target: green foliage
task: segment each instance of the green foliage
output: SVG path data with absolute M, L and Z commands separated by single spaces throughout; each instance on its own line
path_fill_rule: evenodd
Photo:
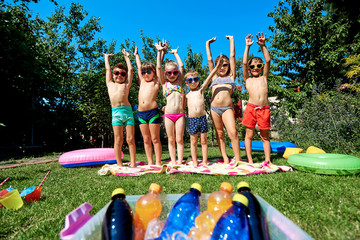
M 274 19 L 275 25 L 269 28 L 273 32 L 271 50 L 274 66 L 274 70 L 279 72 L 280 76 L 284 77 L 288 80 L 297 80 L 302 81 L 303 89 L 311 94 L 311 85 L 323 83 L 324 90 L 331 90 L 338 80 L 343 78 L 344 73 L 341 62 L 344 57 L 349 55 L 353 52 L 360 52 L 360 45 L 358 39 L 360 32 L 358 31 L 354 33 L 354 24 L 350 24 L 351 21 L 358 24 L 359 16 L 351 14 L 351 20 L 348 19 L 343 15 L 346 10 L 337 13 L 336 8 L 327 5 L 325 0 L 282 0 L 272 13 L 267 14 Z
M 279 133 L 282 140 L 293 142 L 298 146 L 305 149 L 311 145 L 319 147 L 328 152 L 332 152 L 349 153 L 360 150 L 360 107 L 359 94 L 350 94 L 330 91 L 322 94 L 314 94 L 312 98 L 305 101 L 303 108 L 296 111 L 296 117 L 291 122 L 287 115 L 279 114 L 275 125 Z

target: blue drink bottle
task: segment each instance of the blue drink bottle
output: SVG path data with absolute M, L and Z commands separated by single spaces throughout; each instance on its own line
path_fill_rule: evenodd
M 163 229 L 158 239 L 167 239 L 168 235 L 171 239 L 171 237 L 175 232 L 180 231 L 187 235 L 192 227 L 195 225 L 195 219 L 200 213 L 200 203 L 199 198 L 201 194 L 202 190 L 201 185 L 197 183 L 193 183 L 191 186 L 190 191 L 182 196 L 175 204 L 171 210 L 168 217 Z
M 217 223 L 214 229 L 211 239 L 216 240 L 224 239 L 233 240 L 250 240 L 250 232 L 248 219 L 246 215 L 248 201 L 246 197 L 240 194 L 235 194 L 233 198 L 233 206 L 226 211 L 221 217 Z
M 249 216 L 249 221 L 252 238 L 254 240 L 256 240 L 269 239 L 267 232 L 267 228 L 266 221 L 262 221 L 261 218 L 261 208 L 259 203 L 254 195 L 252 194 L 248 183 L 241 181 L 243 182 L 239 182 L 237 186 L 238 192 L 242 194 L 248 198 L 249 204 L 248 202 Z
M 103 225 L 103 239 L 123 239 L 130 240 L 132 239 L 133 229 L 132 216 L 132 212 L 130 207 L 125 199 L 125 193 L 124 189 L 118 188 L 113 191 L 112 196 L 112 201 L 108 208 L 104 218 Z

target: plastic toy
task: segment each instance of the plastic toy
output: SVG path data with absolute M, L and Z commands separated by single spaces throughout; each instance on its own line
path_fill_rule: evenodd
M 296 146 L 296 145 L 290 142 L 270 142 L 271 150 L 271 152 L 276 153 L 283 153 L 287 147 L 291 147 L 295 148 Z M 263 151 L 263 145 L 262 141 L 252 141 L 252 150 L 255 151 Z M 245 149 L 245 142 L 243 141 L 240 142 L 240 147 L 241 149 Z M 231 148 L 231 143 L 230 146 Z
M 63 240 L 72 239 L 73 236 L 86 222 L 92 218 L 93 217 L 89 215 L 89 211 L 93 208 L 91 204 L 90 204 L 86 202 L 80 206 L 67 215 L 66 214 L 65 221 L 65 227 L 60 233 L 60 238 Z
M 17 189 L 15 189 L 11 191 L 0 197 L 0 204 L 2 204 L 5 208 L 9 209 L 16 210 L 20 209 L 23 205 L 23 201 Z
M 28 201 L 36 201 L 40 200 L 41 194 L 41 187 L 43 183 L 47 177 L 51 170 L 49 170 L 43 179 L 38 187 L 33 186 L 23 190 L 20 194 L 21 197 L 25 197 L 25 200 Z
M 83 149 L 67 152 L 61 155 L 59 159 L 59 163 L 64 167 L 79 167 L 95 165 L 112 164 L 116 163 L 116 159 L 115 155 L 114 150 L 113 148 L 90 148 L 88 149 Z M 124 156 L 123 151 L 122 154 L 121 158 L 125 157 Z
M 320 174 L 337 175 L 350 175 L 360 173 L 360 159 L 354 156 L 341 154 L 319 153 L 301 153 L 289 156 L 288 162 L 291 166 L 301 171 L 316 173 Z
M 283 158 L 288 159 L 291 155 L 301 153 L 303 152 L 303 149 L 299 148 L 293 148 L 287 147 L 285 150 L 284 155 L 283 153 Z

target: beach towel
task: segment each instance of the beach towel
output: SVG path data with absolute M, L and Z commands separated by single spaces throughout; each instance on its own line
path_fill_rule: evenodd
M 288 166 L 278 166 L 274 164 L 270 163 L 266 161 L 261 163 L 250 164 L 246 162 L 240 162 L 235 165 L 234 159 L 231 159 L 230 164 L 224 164 L 222 159 L 218 159 L 208 160 L 208 165 L 203 165 L 200 160 L 198 167 L 193 166 L 191 159 L 190 159 L 181 165 L 171 165 L 169 159 L 165 164 L 161 166 L 151 165 L 146 165 L 142 162 L 137 162 L 137 167 L 129 167 L 129 163 L 125 163 L 122 168 L 114 164 L 107 164 L 102 167 L 97 173 L 102 176 L 106 175 L 129 176 L 136 176 L 148 174 L 153 173 L 165 173 L 169 174 L 178 173 L 196 173 L 200 174 L 221 175 L 246 175 L 266 173 L 273 173 L 278 171 L 283 172 L 290 171 L 294 170 Z

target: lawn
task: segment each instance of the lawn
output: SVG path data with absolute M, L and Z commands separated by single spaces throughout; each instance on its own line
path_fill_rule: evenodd
M 113 189 L 120 187 L 124 188 L 127 195 L 145 194 L 150 184 L 155 182 L 161 185 L 165 194 L 186 193 L 193 182 L 201 183 L 204 192 L 208 193 L 218 190 L 221 182 L 226 181 L 230 183 L 235 187 L 239 181 L 246 181 L 252 186 L 252 191 L 260 196 L 290 219 L 315 239 L 360 239 L 360 176 L 335 176 L 317 175 L 298 171 L 246 176 L 214 176 L 195 174 L 151 174 L 135 177 L 100 176 L 96 173 L 100 167 L 90 168 L 63 168 L 56 162 L 43 164 L 29 165 L 15 168 L 0 170 L 0 182 L 7 177 L 12 178 L 1 187 L 6 188 L 11 186 L 20 190 L 27 187 L 38 185 L 48 170 L 52 170 L 43 186 L 41 201 L 29 203 L 25 202 L 24 206 L 18 211 L 0 209 L 0 239 L 59 239 L 59 232 L 63 229 L 65 216 L 84 202 L 88 202 L 94 207 L 89 214 L 96 214 L 110 199 L 110 195 Z M 279 165 L 287 165 L 286 160 L 279 155 L 272 153 L 272 163 Z M 209 158 L 221 157 L 217 147 L 209 147 Z M 137 152 L 137 160 L 145 161 L 145 154 L 138 147 Z M 254 161 L 260 163 L 263 159 L 263 153 L 254 153 Z M 190 149 L 185 147 L 185 158 L 190 156 Z M 169 159 L 169 154 L 163 154 L 162 160 Z M 233 151 L 228 148 L 229 157 Z M 125 153 L 125 162 L 129 158 Z M 246 154 L 242 150 L 242 158 Z

